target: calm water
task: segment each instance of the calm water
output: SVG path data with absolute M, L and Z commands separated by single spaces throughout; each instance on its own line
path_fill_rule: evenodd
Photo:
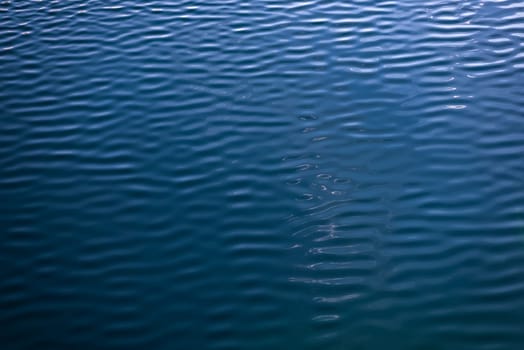
M 54 1 L 0 1 L 0 256 L 0 340 L 2 349 L 420 349 L 524 349 L 524 5 L 520 0 L 294 1 L 276 0 L 242 1 L 128 1 L 82 0 Z

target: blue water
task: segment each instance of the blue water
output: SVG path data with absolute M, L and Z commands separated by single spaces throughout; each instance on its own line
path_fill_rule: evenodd
M 457 1 L 410 0 L 308 1 L 261 0 L 257 1 L 133 1 L 77 0 L 55 1 L 3 0 L 0 4 L 0 339 L 1 349 L 397 349 L 401 350 L 474 349 L 524 350 L 524 4 L 517 0 Z

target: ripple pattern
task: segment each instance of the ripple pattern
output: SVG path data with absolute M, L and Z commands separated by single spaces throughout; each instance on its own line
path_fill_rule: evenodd
M 281 1 L 124 0 L 4 1 L 0 1 L 0 217 L 3 237 L 0 247 L 0 341 L 4 349 L 442 349 L 524 349 L 524 143 L 524 5 L 518 0 L 441 0 Z

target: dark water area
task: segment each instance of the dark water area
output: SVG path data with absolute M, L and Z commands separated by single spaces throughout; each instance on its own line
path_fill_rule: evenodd
M 169 1 L 5 1 L 0 3 L 0 349 L 421 349 L 524 349 L 524 3 L 518 0 L 484 1 L 285 1 L 281 0 Z

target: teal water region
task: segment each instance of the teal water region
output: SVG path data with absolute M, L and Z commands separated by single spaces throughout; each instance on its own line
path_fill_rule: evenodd
M 485 350 L 524 350 L 524 4 L 516 0 L 331 1 L 237 0 L 112 1 L 94 0 L 36 1 L 0 1 L 0 348 L 5 349 L 160 349 Z

